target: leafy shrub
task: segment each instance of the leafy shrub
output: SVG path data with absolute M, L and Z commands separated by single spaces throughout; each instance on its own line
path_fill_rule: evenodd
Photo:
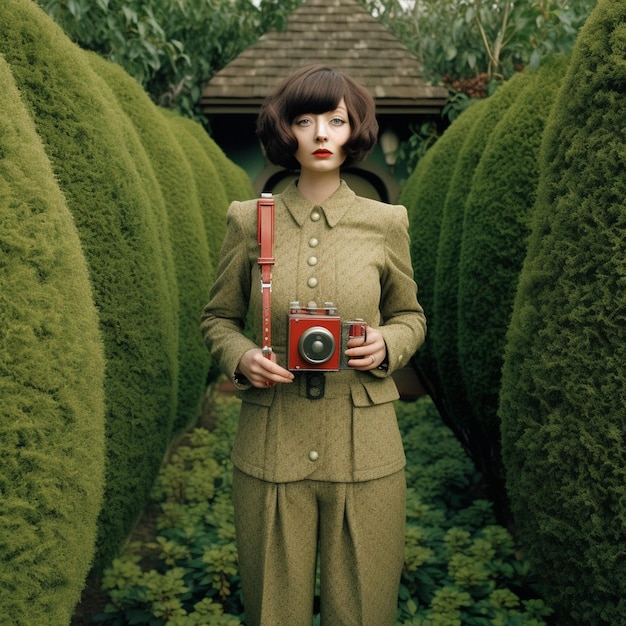
M 416 403 L 396 405 L 407 454 L 408 499 L 405 562 L 399 599 L 398 625 L 443 626 L 455 623 L 479 626 L 491 624 L 540 626 L 551 612 L 540 599 L 529 599 L 531 577 L 526 562 L 519 558 L 509 532 L 495 524 L 491 503 L 470 497 L 469 492 L 480 480 L 454 435 L 441 423 L 431 402 L 424 398 Z M 103 585 L 110 599 L 104 612 L 95 620 L 108 626 L 136 623 L 167 625 L 209 624 L 236 626 L 244 617 L 236 566 L 233 514 L 230 499 L 231 464 L 229 459 L 239 407 L 239 400 L 217 397 L 217 428 L 211 432 L 198 428 L 188 435 L 163 467 L 153 492 L 157 513 L 157 537 L 129 545 L 123 556 L 104 572 Z
M 428 334 L 427 341 L 431 341 L 435 364 L 440 386 L 442 413 L 448 416 L 450 425 L 468 453 L 473 456 L 471 434 L 465 427 L 461 418 L 469 414 L 469 407 L 458 360 L 456 298 L 459 276 L 459 243 L 463 226 L 463 204 L 448 201 L 451 181 L 457 176 L 456 163 L 475 124 L 481 120 L 485 110 L 489 105 L 487 100 L 478 100 L 445 131 L 441 139 L 446 141 L 443 147 L 449 152 L 453 169 L 447 176 L 447 182 L 441 204 L 441 219 L 440 234 L 435 252 L 435 270 L 433 278 L 433 293 L 432 312 L 428 320 Z M 430 172 L 429 183 L 432 187 L 439 178 L 439 173 L 434 169 Z M 477 465 L 481 461 L 475 458 Z
M 414 268 L 415 279 L 418 285 L 420 303 L 424 308 L 427 317 L 429 328 L 426 341 L 414 357 L 416 362 L 428 378 L 437 396 L 443 396 L 434 354 L 434 335 L 432 328 L 438 321 L 432 314 L 434 308 L 435 274 L 440 228 L 446 194 L 460 145 L 464 139 L 467 123 L 473 117 L 469 113 L 456 120 L 418 162 L 417 166 L 402 189 L 399 202 L 407 207 L 410 225 L 411 256 Z
M 206 240 L 211 261 L 211 269 L 207 275 L 208 287 L 205 291 L 201 305 L 196 311 L 196 319 L 195 330 L 198 330 L 199 312 L 207 301 L 210 286 L 214 279 L 214 272 L 218 262 L 220 249 L 225 233 L 226 225 L 226 213 L 229 201 L 224 185 L 224 178 L 220 177 L 218 170 L 217 160 L 212 158 L 207 151 L 207 145 L 214 144 L 213 140 L 207 135 L 203 128 L 193 121 L 165 111 L 164 116 L 172 133 L 185 148 L 185 152 L 189 156 L 194 177 L 193 186 L 191 192 L 195 191 L 198 199 L 201 222 L 201 228 Z M 253 197 L 253 192 L 250 188 L 248 197 Z M 206 144 L 201 140 L 206 137 Z M 206 352 L 206 345 L 202 347 Z
M 427 340 L 414 357 L 427 376 L 433 388 L 441 414 L 449 417 L 451 427 L 458 425 L 459 419 L 453 416 L 462 406 L 461 401 L 464 396 L 455 383 L 460 380 L 458 365 L 454 367 L 443 359 L 453 338 L 443 326 L 449 317 L 437 309 L 437 285 L 451 278 L 457 267 L 442 269 L 443 263 L 440 256 L 448 240 L 440 236 L 442 230 L 450 236 L 450 212 L 445 210 L 446 200 L 457 159 L 467 135 L 487 102 L 483 100 L 474 102 L 470 108 L 453 122 L 420 162 L 402 193 L 402 199 L 407 204 L 410 220 L 411 251 L 415 274 L 418 285 L 420 302 L 424 307 L 428 324 Z M 469 442 L 463 430 L 455 429 L 457 435 L 469 452 Z M 456 314 L 454 320 L 456 326 Z
M 498 496 L 499 472 L 492 462 L 494 458 L 494 444 L 483 431 L 480 421 L 480 413 L 476 414 L 467 401 L 465 385 L 459 380 L 462 376 L 458 351 L 458 323 L 459 263 L 466 202 L 471 189 L 474 173 L 493 130 L 531 78 L 527 72 L 517 74 L 499 88 L 493 96 L 476 104 L 460 116 L 454 124 L 462 124 L 463 116 L 471 116 L 470 127 L 456 158 L 444 204 L 437 256 L 435 277 L 433 342 L 437 353 L 437 365 L 446 399 L 446 404 L 455 423 L 455 432 L 465 433 L 463 440 L 467 445 L 472 458 L 488 484 L 493 487 L 493 497 Z M 459 363 L 459 370 L 454 366 Z
M 626 99 L 622 96 L 626 77 L 626 3 L 601 0 L 581 31 L 563 84 L 546 127 L 541 152 L 541 175 L 529 248 L 522 270 L 506 347 L 501 397 L 503 451 L 512 506 L 522 540 L 537 572 L 541 574 L 543 592 L 560 614 L 560 625 L 613 625 L 626 623 L 626 467 L 624 409 L 626 373 L 626 208 Z
M 0 50 L 8 63 L 51 162 L 53 172 L 76 224 L 89 270 L 105 349 L 106 452 L 107 456 L 105 494 L 99 527 L 97 563 L 106 562 L 118 549 L 141 512 L 171 436 L 177 396 L 178 342 L 176 283 L 168 235 L 162 229 L 165 215 L 158 213 L 158 205 L 151 202 L 154 178 L 147 179 L 151 169 L 135 132 L 107 85 L 92 71 L 85 52 L 74 46 L 47 15 L 28 0 L 4 0 L 0 5 L 0 22 L 3 26 Z
M 218 424 L 214 432 L 199 428 L 190 432 L 174 450 L 162 468 L 152 492 L 153 499 L 158 508 L 156 523 L 158 535 L 145 542 L 131 542 L 124 554 L 105 571 L 102 583 L 109 595 L 110 601 L 104 613 L 95 620 L 109 625 L 124 624 L 132 618 L 136 623 L 182 625 L 211 623 L 217 626 L 235 626 L 240 624 L 241 600 L 237 571 L 234 523 L 230 492 L 232 466 L 229 457 L 239 405 L 238 401 L 226 399 L 220 403 Z
M 0 623 L 27 626 L 35 624 L 67 624 L 82 589 L 93 558 L 97 519 L 102 499 L 104 471 L 104 351 L 86 263 L 77 230 L 28 111 L 21 100 L 8 64 L 0 55 L 0 91 L 2 95 L 2 114 L 0 118 L 0 553 Z
M 142 177 L 144 184 L 153 181 L 149 191 L 151 204 L 161 217 L 160 231 L 168 238 L 164 248 L 171 257 L 175 272 L 171 281 L 178 308 L 178 360 L 179 364 L 177 408 L 174 431 L 187 427 L 189 420 L 197 416 L 199 403 L 205 388 L 206 375 L 210 365 L 210 358 L 198 329 L 199 312 L 205 304 L 213 273 L 200 205 L 201 197 L 196 191 L 196 178 L 201 175 L 193 169 L 194 155 L 190 155 L 186 141 L 181 142 L 158 107 L 154 105 L 138 83 L 116 64 L 106 61 L 94 53 L 88 53 L 87 57 L 92 68 L 109 86 L 137 134 L 147 158 L 148 171 Z
M 489 462 L 499 490 L 504 496 L 503 473 L 500 445 L 500 422 L 497 414 L 506 331 L 510 321 L 518 278 L 526 251 L 530 226 L 531 212 L 534 205 L 539 175 L 538 154 L 545 123 L 552 107 L 555 95 L 567 68 L 567 58 L 546 59 L 543 67 L 535 72 L 529 70 L 526 84 L 491 132 L 476 168 L 465 204 L 458 272 L 458 355 L 464 386 L 478 429 L 491 448 Z M 503 497 L 502 508 L 507 507 Z

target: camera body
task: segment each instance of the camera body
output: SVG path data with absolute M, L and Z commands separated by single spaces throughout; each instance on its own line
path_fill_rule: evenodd
M 341 369 L 349 369 L 348 360 L 344 353 L 347 348 L 347 342 L 352 337 L 365 337 L 366 325 L 363 320 L 346 321 L 342 322 L 332 302 L 326 302 L 321 308 L 312 302 L 306 307 L 301 306 L 298 301 L 290 302 L 288 318 L 288 335 L 287 368 L 292 371 L 337 371 Z

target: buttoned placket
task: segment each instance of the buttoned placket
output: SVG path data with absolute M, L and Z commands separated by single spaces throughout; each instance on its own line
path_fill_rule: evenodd
M 321 207 L 315 206 L 312 210 L 309 217 L 312 222 L 318 224 L 322 218 Z M 315 274 L 311 274 L 307 280 L 307 284 L 310 289 L 316 289 L 319 284 L 319 279 Z M 319 261 L 318 257 L 314 254 L 311 254 L 307 259 L 307 265 L 313 269 L 317 269 Z M 319 239 L 316 237 L 311 237 L 308 242 L 308 245 L 312 253 L 319 244 Z

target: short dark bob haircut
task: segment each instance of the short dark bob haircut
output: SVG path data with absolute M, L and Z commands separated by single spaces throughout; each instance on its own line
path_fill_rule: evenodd
M 292 122 L 299 116 L 306 113 L 319 114 L 336 109 L 343 97 L 346 104 L 351 131 L 350 137 L 343 147 L 346 157 L 343 166 L 348 167 L 364 160 L 376 144 L 378 133 L 378 125 L 375 115 L 375 103 L 369 92 L 349 76 L 326 66 L 317 64 L 300 68 L 290 75 L 269 94 L 262 107 L 257 120 L 257 134 L 264 146 L 268 159 L 273 163 L 291 170 L 297 170 L 300 166 L 294 155 L 299 144 L 291 129 Z

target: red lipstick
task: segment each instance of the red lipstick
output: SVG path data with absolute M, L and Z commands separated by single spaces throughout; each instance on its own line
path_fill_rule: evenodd
M 326 149 L 320 149 L 322 148 L 315 150 L 312 154 L 318 158 L 326 158 L 331 157 L 333 153 L 330 151 Z

